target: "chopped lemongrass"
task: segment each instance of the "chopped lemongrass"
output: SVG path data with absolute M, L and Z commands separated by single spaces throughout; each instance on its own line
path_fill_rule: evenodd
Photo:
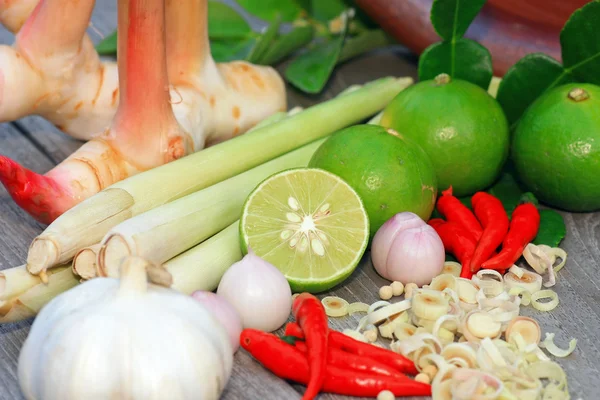
M 411 300 L 404 300 L 397 303 L 387 305 L 376 310 L 368 313 L 368 321 L 372 324 L 376 324 L 389 318 L 394 315 L 398 314 L 411 308 Z
M 440 354 L 445 360 L 449 362 L 454 359 L 460 359 L 464 361 L 469 368 L 473 368 L 477 366 L 476 353 L 473 347 L 466 343 L 450 343 L 443 348 Z
M 554 269 L 555 268 L 551 265 L 550 265 L 547 270 L 548 280 L 544 282 L 543 281 L 543 286 L 547 288 L 549 287 L 553 287 L 556 283 L 556 277 Z
M 323 140 L 319 140 L 247 171 L 241 174 L 138 215 L 121 223 L 109 231 L 102 241 L 102 247 L 98 256 L 98 264 L 103 276 L 118 277 L 121 260 L 130 255 L 142 257 L 155 264 L 161 264 L 198 244 L 222 230 L 239 218 L 244 204 L 250 192 L 262 181 L 273 174 L 289 168 L 306 166 L 312 156 Z
M 523 275 L 520 278 L 516 275 L 510 272 L 504 275 L 504 282 L 506 286 L 510 289 L 514 287 L 522 287 L 532 293 L 540 290 L 542 285 L 542 278 L 539 274 L 529 271 L 524 271 Z
M 76 253 L 73 259 L 72 265 L 73 273 L 81 277 L 82 279 L 87 280 L 94 278 L 98 276 L 97 255 L 100 248 L 100 243 L 92 246 L 82 248 Z
M 487 312 L 479 310 L 475 310 L 468 314 L 465 318 L 463 329 L 463 333 L 470 341 L 472 340 L 477 342 L 477 339 L 490 338 L 497 338 L 502 332 L 502 326 L 500 322 L 495 321 L 492 315 Z M 474 336 L 473 340 L 470 336 Z
M 558 294 L 550 289 L 535 291 L 531 296 L 531 303 L 533 307 L 539 311 L 543 311 L 545 312 L 550 311 L 557 307 L 559 303 Z M 548 301 L 543 302 L 540 300 L 546 300 L 549 299 Z
M 392 298 L 393 296 L 393 290 L 391 286 L 382 286 L 379 290 L 379 297 L 383 300 L 388 300 Z
M 444 264 L 442 271 L 442 274 L 448 274 L 452 275 L 457 278 L 460 277 L 461 272 L 462 268 L 461 264 L 453 261 L 446 261 Z
M 369 306 L 367 313 L 370 314 L 380 308 L 391 305 L 391 303 L 387 301 L 377 301 Z
M 547 268 L 553 264 L 553 262 L 548 254 L 544 252 L 542 248 L 530 242 L 525 248 L 523 252 L 523 256 L 529 265 L 539 274 L 543 274 L 547 269 Z
M 455 315 L 448 314 L 440 317 L 436 320 L 432 328 L 432 333 L 437 336 L 437 332 L 442 328 L 452 332 L 456 332 L 458 330 L 460 323 L 459 317 Z
M 468 304 L 472 304 L 477 305 L 477 298 L 476 298 L 479 288 L 473 281 L 462 278 L 457 278 L 456 281 L 457 287 L 457 291 L 460 301 Z
M 377 341 L 378 337 L 378 331 L 376 327 L 371 325 L 371 326 L 366 329 L 363 333 L 364 338 L 370 343 Z
M 473 280 L 480 288 L 486 296 L 491 297 L 497 296 L 503 292 L 504 290 L 503 278 L 501 274 L 494 270 L 480 270 L 473 278 Z
M 528 344 L 538 344 L 540 340 L 541 336 L 541 330 L 539 324 L 534 319 L 527 317 L 520 316 L 513 319 L 509 324 L 506 330 L 505 335 L 506 339 L 510 344 L 512 336 L 516 333 L 519 333 L 527 345 Z
M 380 335 L 386 338 L 392 339 L 395 331 L 396 327 L 407 322 L 408 318 L 408 314 L 406 312 L 402 312 L 391 317 L 378 327 Z
M 412 301 L 412 311 L 416 317 L 435 321 L 436 320 L 443 315 L 447 314 L 449 307 L 449 301 L 441 292 L 432 292 L 430 293 L 418 293 L 413 296 Z
M 524 269 L 517 266 L 518 265 L 513 265 L 513 266 L 509 268 L 508 272 L 510 272 L 517 276 L 518 278 L 522 278 L 523 275 L 525 271 Z
M 543 342 L 543 347 L 551 354 L 556 357 L 562 358 L 566 357 L 572 353 L 575 349 L 577 344 L 577 339 L 574 338 L 570 340 L 569 345 L 567 349 L 562 349 L 557 346 L 554 342 L 555 333 L 546 333 L 545 338 Z
M 451 274 L 442 274 L 434 277 L 429 287 L 430 289 L 444 292 L 443 291 L 448 288 L 453 291 L 456 291 L 457 286 L 455 277 Z
M 79 281 L 78 277 L 73 274 L 71 265 L 55 268 L 48 276 L 48 283 L 43 283 L 39 277 L 33 277 L 38 280 L 37 284 L 30 284 L 34 282 L 27 280 L 28 284 L 26 288 L 20 285 L 19 293 L 13 289 L 14 296 L 8 298 L 2 297 L 2 302 L 0 302 L 0 323 L 6 323 L 19 321 L 33 317 L 39 312 L 41 308 L 55 297 L 77 285 Z M 4 274 L 9 270 L 4 270 Z M 12 272 L 10 276 L 15 276 Z
M 529 292 L 526 288 L 518 286 L 514 286 L 516 287 L 511 288 L 508 293 L 512 296 L 518 296 L 522 299 L 520 304 L 526 306 L 530 304 L 531 300 L 531 292 Z
M 239 238 L 238 222 L 237 221 L 211 238 L 170 260 L 163 265 L 172 276 L 173 280 L 172 288 L 186 294 L 190 294 L 197 290 L 211 291 L 216 289 L 223 275 L 231 265 L 242 259 Z
M 327 316 L 332 317 L 342 317 L 348 315 L 348 309 L 349 303 L 345 300 L 339 297 L 333 296 L 328 296 L 320 300 L 325 310 Z
M 404 340 L 409 337 L 414 335 L 416 333 L 417 327 L 413 325 L 406 322 L 401 322 L 395 325 L 394 334 L 395 338 L 400 341 Z
M 350 303 L 348 306 L 348 314 L 353 315 L 351 314 L 359 312 L 363 313 L 367 313 L 369 308 L 369 305 L 365 303 L 361 302 L 353 302 L 355 303 Z
M 557 258 L 561 258 L 561 262 L 553 267 L 554 268 L 554 272 L 556 273 L 561 269 L 562 269 L 566 262 L 567 256 L 567 254 L 563 249 L 559 248 L 549 248 L 549 250 L 543 250 L 549 255 L 550 255 L 552 263 L 554 264 Z
M 70 260 L 80 248 L 99 242 L 111 228 L 132 217 L 227 179 L 357 122 L 380 111 L 402 90 L 414 82 L 410 79 L 384 78 L 366 84 L 358 90 L 311 107 L 293 116 L 256 130 L 249 134 L 236 137 L 164 165 L 138 174 L 116 183 L 82 202 L 57 218 L 30 246 L 27 261 L 29 273 L 43 274 L 46 269 Z

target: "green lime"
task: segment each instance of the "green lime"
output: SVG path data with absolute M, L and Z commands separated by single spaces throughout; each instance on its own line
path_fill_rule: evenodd
M 415 213 L 425 220 L 429 218 L 433 210 L 437 193 L 437 183 L 434 169 L 427 155 L 418 145 L 395 132 L 376 125 L 357 125 L 337 132 L 321 145 L 312 157 L 309 166 L 326 170 L 338 175 L 354 188 L 364 202 L 369 217 L 372 238 L 382 224 L 399 212 L 408 211 Z
M 511 153 L 519 178 L 539 199 L 550 205 L 572 212 L 582 212 L 600 209 L 600 131 L 600 86 L 589 84 L 572 83 L 554 88 L 538 98 L 523 115 L 514 134 Z
M 491 185 L 497 178 L 508 155 L 509 147 L 509 129 L 507 120 L 500 106 L 495 99 L 477 85 L 461 80 L 451 80 L 447 75 L 443 74 L 432 80 L 420 82 L 402 91 L 385 109 L 381 121 L 381 125 L 395 130 L 418 143 L 430 157 L 437 174 L 439 189 L 444 190 L 452 186 L 454 195 L 460 196 L 470 195 Z
M 240 226 L 242 248 L 246 251 L 249 247 L 257 255 L 277 267 L 287 278 L 293 291 L 297 292 L 306 291 L 314 293 L 328 290 L 350 276 L 357 266 L 367 247 L 369 236 L 369 220 L 362 202 L 356 191 L 339 177 L 321 169 L 302 168 L 289 170 L 273 175 L 260 184 L 249 196 L 243 208 Z

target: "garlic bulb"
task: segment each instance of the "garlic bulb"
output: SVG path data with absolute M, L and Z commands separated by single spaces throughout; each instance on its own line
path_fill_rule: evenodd
M 74 400 L 117 399 L 138 400 L 218 399 L 231 374 L 233 360 L 231 346 L 227 333 L 204 306 L 192 298 L 167 288 L 146 283 L 148 275 L 155 279 L 165 278 L 165 273 L 149 273 L 152 268 L 145 260 L 131 257 L 123 262 L 120 281 L 113 278 L 95 278 L 76 287 L 55 298 L 42 309 L 34 323 L 20 353 L 18 373 L 21 389 L 27 399 L 46 400 Z
M 398 281 L 404 284 L 414 283 L 420 286 L 430 283 L 433 278 L 441 273 L 444 267 L 445 251 L 442 241 L 434 229 L 414 214 L 406 212 L 397 214 L 385 223 L 378 231 L 374 237 L 371 252 L 371 256 L 374 268 L 383 277 L 391 281 Z

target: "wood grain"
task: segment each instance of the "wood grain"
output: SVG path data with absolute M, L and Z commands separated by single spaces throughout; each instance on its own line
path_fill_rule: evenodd
M 557 344 L 564 347 L 571 337 L 579 338 L 578 347 L 574 354 L 560 361 L 568 374 L 572 399 L 596 399 L 600 382 L 597 361 L 600 356 L 600 296 L 598 270 L 600 263 L 600 213 L 578 214 L 563 213 L 567 226 L 568 234 L 563 245 L 569 256 L 566 267 L 560 272 L 556 287 L 561 303 L 557 309 L 549 313 L 543 313 L 524 307 L 523 314 L 535 317 L 540 323 L 544 332 L 555 332 Z M 12 124 L 0 124 L 0 153 L 5 154 L 39 172 L 45 172 L 80 145 L 38 117 L 18 121 L 18 129 Z M 321 96 L 309 96 L 288 88 L 289 107 L 300 105 L 305 107 L 333 96 L 349 85 L 368 81 L 383 76 L 416 76 L 415 58 L 402 48 L 395 48 L 388 51 L 375 53 L 341 65 Z M 236 353 L 233 374 L 221 398 L 228 400 L 250 399 L 262 400 L 299 399 L 304 389 L 301 385 L 291 385 L 265 370 L 244 351 Z M 16 207 L 4 189 L 0 189 L 0 269 L 22 264 L 30 241 L 43 228 Z M 0 400 L 22 399 L 16 375 L 19 350 L 28 333 L 31 320 L 16 324 L 0 325 Z M 356 301 L 371 303 L 377 300 L 378 288 L 388 283 L 375 273 L 367 254 L 359 267 L 346 282 L 321 296 L 332 295 L 340 296 L 351 302 Z M 116 16 L 115 0 L 99 2 L 93 18 L 94 29 L 107 34 L 115 27 Z M 330 319 L 333 329 L 355 328 L 361 315 L 354 315 L 350 317 Z M 318 399 L 336 400 L 356 398 L 323 394 Z M 10 43 L 13 37 L 0 30 L 0 43 Z

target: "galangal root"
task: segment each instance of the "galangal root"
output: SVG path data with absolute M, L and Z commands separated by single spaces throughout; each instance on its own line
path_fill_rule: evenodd
M 118 181 L 148 169 L 153 168 L 244 132 L 269 115 L 286 109 L 285 85 L 277 72 L 269 67 L 259 67 L 242 61 L 216 65 L 210 54 L 207 26 L 207 0 L 118 0 L 118 71 L 109 64 L 102 64 L 85 31 L 94 4 L 94 0 L 41 0 L 19 32 L 14 47 L 0 47 L 0 117 L 11 120 L 35 111 L 55 122 L 79 130 L 77 137 L 84 138 L 82 126 L 100 129 L 81 148 L 43 176 L 28 170 L 6 157 L 0 155 L 0 179 L 16 202 L 41 223 L 49 223 L 76 204 Z M 0 19 L 7 21 L 3 12 L 9 2 L 0 0 Z M 8 20 L 17 27 L 17 17 Z M 116 113 L 111 109 L 118 103 Z M 106 117 L 106 125 L 99 121 Z M 116 84 L 109 87 L 112 78 Z

